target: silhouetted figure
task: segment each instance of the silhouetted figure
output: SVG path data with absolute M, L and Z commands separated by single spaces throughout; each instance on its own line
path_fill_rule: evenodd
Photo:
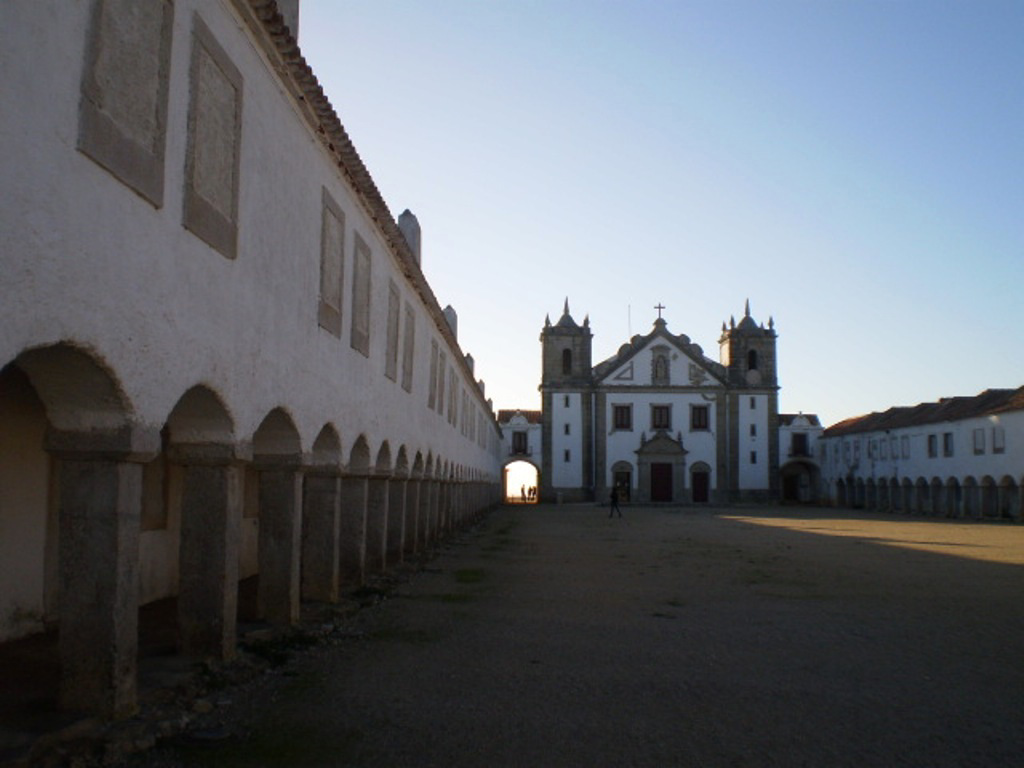
M 521 486 L 521 500 L 524 504 L 527 501 L 526 490 L 525 484 Z
M 619 507 L 619 496 L 617 487 L 613 487 L 610 494 L 610 508 L 609 519 L 613 516 L 616 512 L 621 519 L 622 516 Z

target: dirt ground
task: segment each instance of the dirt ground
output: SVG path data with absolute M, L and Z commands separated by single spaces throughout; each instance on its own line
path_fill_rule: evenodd
M 1024 526 L 848 513 L 825 509 L 749 508 L 692 511 L 625 507 L 623 519 L 608 520 L 606 507 L 519 505 L 497 510 L 475 529 L 457 535 L 434 561 L 378 605 L 360 612 L 343 642 L 307 651 L 248 689 L 226 689 L 214 699 L 207 730 L 158 746 L 131 766 L 474 766 L 1015 766 L 1024 764 Z

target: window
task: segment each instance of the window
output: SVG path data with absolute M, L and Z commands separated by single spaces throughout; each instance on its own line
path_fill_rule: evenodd
M 749 406 L 751 410 L 756 409 L 756 398 L 754 397 L 750 397 L 749 402 Z
M 448 397 L 447 420 L 453 426 L 457 425 L 458 415 L 458 399 L 459 395 L 458 388 L 458 381 L 454 365 L 448 370 Z
M 242 104 L 242 77 L 199 16 L 195 14 L 190 81 L 190 100 L 188 121 L 183 216 L 183 226 L 227 258 L 235 258 L 237 245 L 238 202 Z
M 927 437 L 927 454 L 929 458 L 936 458 L 938 455 L 938 434 L 929 434 Z
M 872 438 L 868 444 L 868 458 L 872 460 L 876 458 L 877 454 L 877 440 Z
M 572 351 L 566 348 L 562 353 L 562 371 L 563 375 L 568 375 L 572 373 Z
M 407 392 L 411 392 L 412 386 L 415 343 L 415 318 L 411 304 L 406 301 L 405 306 L 404 335 L 403 340 L 402 369 L 402 388 Z
M 748 351 L 747 362 L 748 370 L 758 370 L 758 355 L 757 351 L 752 349 Z
M 135 0 L 103 0 L 94 4 L 82 80 L 79 119 L 78 148 L 157 208 L 163 205 L 165 147 L 171 42 L 174 7 L 169 1 L 140 3 Z M 126 16 L 132 23 L 123 23 Z
M 695 405 L 691 407 L 691 431 L 709 430 L 709 410 L 708 406 L 702 405 Z
M 389 284 L 387 325 L 386 330 L 385 377 L 396 382 L 398 373 L 398 360 L 401 298 L 398 287 L 394 281 L 390 279 Z
M 651 405 L 651 425 L 652 429 L 661 430 L 671 430 L 671 406 L 665 405 Z
M 1001 454 L 1005 452 L 1005 434 L 1003 426 L 992 426 L 992 453 Z
M 569 436 L 570 432 L 570 425 L 571 424 L 568 423 L 564 424 L 564 434 Z
M 757 425 L 752 423 L 749 427 L 749 433 L 751 437 L 756 437 L 757 435 Z
M 431 347 L 430 370 L 430 379 L 428 385 L 428 409 L 432 410 L 436 408 L 437 391 L 438 378 L 437 374 L 438 366 L 438 344 L 436 340 L 431 340 Z
M 652 362 L 652 383 L 658 385 L 668 385 L 670 382 L 670 369 L 668 356 L 663 352 L 655 352 Z
M 632 405 L 613 405 L 613 428 L 616 430 L 632 430 Z
M 568 408 L 570 405 L 570 399 L 569 395 L 565 395 L 564 398 L 564 407 Z
M 567 463 L 571 461 L 571 452 L 569 449 L 565 449 L 564 452 L 564 462 L 566 462 Z
M 514 454 L 528 454 L 528 440 L 527 433 L 523 431 L 515 431 L 512 436 L 512 449 Z
M 750 464 L 755 465 L 753 464 L 757 464 L 757 451 L 751 451 L 750 454 Z
M 447 371 L 446 356 L 445 352 L 440 352 L 439 357 L 439 361 L 437 373 L 437 394 L 436 409 L 439 414 L 444 414 L 445 396 L 445 383 Z
M 943 455 L 946 457 L 950 457 L 954 455 L 953 433 L 948 432 L 943 434 Z
M 977 428 L 973 430 L 973 444 L 974 454 L 979 455 L 985 453 L 985 432 L 984 428 Z
M 909 459 L 910 455 L 909 446 L 909 436 L 902 436 L 900 439 L 901 453 L 903 459 Z
M 808 443 L 808 435 L 805 433 L 794 433 L 791 437 L 791 456 L 809 456 Z
M 350 346 L 369 358 L 370 344 L 370 301 L 371 277 L 370 248 L 357 233 L 355 237 L 355 245 L 353 265 L 352 310 L 352 318 Z
M 344 213 L 325 188 L 322 188 L 321 250 L 320 257 L 320 289 L 318 313 L 318 324 L 336 337 L 341 337 L 344 249 L 344 236 L 345 218 Z

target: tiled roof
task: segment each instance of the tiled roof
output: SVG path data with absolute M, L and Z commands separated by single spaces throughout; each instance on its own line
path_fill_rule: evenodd
M 780 424 L 784 426 L 788 426 L 792 424 L 795 419 L 801 416 L 807 420 L 811 426 L 821 426 L 820 420 L 816 414 L 808 414 L 800 413 L 794 414 L 780 413 L 779 418 Z
M 1024 410 L 1024 387 L 1017 389 L 990 389 L 972 397 L 968 396 L 943 398 L 937 402 L 923 403 L 913 406 L 894 407 L 882 412 L 876 412 L 843 420 L 827 428 L 822 434 L 826 437 L 903 428 L 943 422 L 949 422 L 1012 411 Z
M 542 411 L 537 410 L 503 409 L 498 411 L 498 422 L 501 424 L 507 424 L 517 414 L 521 415 L 531 424 L 538 424 L 542 423 Z

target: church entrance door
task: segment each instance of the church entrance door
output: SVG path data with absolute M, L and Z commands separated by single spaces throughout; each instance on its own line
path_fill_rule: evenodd
M 651 500 L 656 502 L 673 500 L 672 474 L 673 465 L 670 463 L 651 463 Z
M 709 473 L 702 471 L 694 471 L 692 474 L 692 485 L 693 501 L 696 503 L 705 503 L 709 501 Z

